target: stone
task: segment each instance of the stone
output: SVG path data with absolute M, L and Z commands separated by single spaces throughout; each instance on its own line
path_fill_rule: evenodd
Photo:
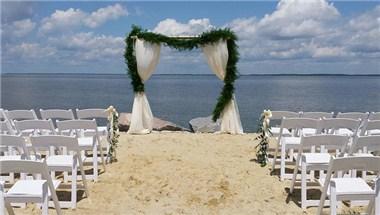
M 154 117 L 153 122 L 153 130 L 158 131 L 188 131 L 188 129 L 187 129 L 168 121 L 166 121 L 162 119 Z M 122 131 L 127 132 L 129 128 L 131 119 L 131 113 L 121 113 L 119 117 L 119 130 Z
M 193 132 L 198 133 L 213 133 L 219 131 L 220 131 L 220 119 L 219 119 L 215 122 L 213 122 L 212 117 L 213 116 L 210 116 L 206 117 L 201 117 L 195 118 L 189 121 L 190 128 Z

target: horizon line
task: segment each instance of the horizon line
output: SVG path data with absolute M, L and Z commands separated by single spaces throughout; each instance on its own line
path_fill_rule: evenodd
M 380 76 L 380 74 L 375 74 L 371 73 L 367 74 L 349 74 L 333 73 L 329 74 L 323 73 L 307 73 L 309 74 L 301 73 L 276 73 L 260 74 L 256 74 L 253 73 L 249 74 L 239 74 L 239 76 Z M 0 73 L 0 75 L 124 75 L 128 76 L 127 72 L 126 74 L 120 73 L 15 73 L 11 72 L 9 73 Z M 174 73 L 172 74 L 154 74 L 151 76 L 169 76 L 173 75 L 180 76 L 178 75 L 189 76 L 216 76 L 213 74 L 202 74 L 186 73 L 184 74 Z

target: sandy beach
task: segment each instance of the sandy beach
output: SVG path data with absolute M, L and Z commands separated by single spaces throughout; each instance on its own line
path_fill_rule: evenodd
M 280 182 L 277 176 L 270 176 L 268 167 L 262 167 L 254 161 L 255 157 L 255 134 L 235 135 L 212 134 L 170 133 L 161 132 L 147 135 L 128 135 L 122 133 L 118 150 L 118 162 L 107 165 L 107 171 L 101 174 L 99 182 L 89 182 L 90 197 L 79 200 L 76 210 L 63 209 L 63 214 L 221 214 L 312 214 L 316 213 L 316 207 L 309 208 L 305 213 L 288 195 L 287 191 L 290 181 Z M 39 214 L 40 210 L 30 206 L 25 209 L 16 209 L 16 214 Z M 299 191 L 297 191 L 295 199 L 299 199 Z M 50 214 L 56 214 L 51 208 Z M 325 213 L 329 213 L 326 208 Z

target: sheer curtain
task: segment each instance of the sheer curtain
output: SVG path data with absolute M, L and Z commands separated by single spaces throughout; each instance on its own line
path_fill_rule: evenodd
M 219 79 L 224 80 L 225 76 L 228 59 L 228 51 L 227 44 L 225 40 L 221 40 L 215 43 L 204 45 L 202 48 L 208 63 L 213 72 L 216 74 Z M 243 129 L 241 123 L 240 116 L 237 103 L 236 102 L 235 95 L 233 95 L 232 99 L 224 109 L 221 114 L 221 132 L 233 134 L 243 134 Z
M 150 78 L 154 71 L 158 63 L 160 54 L 160 44 L 156 44 L 150 43 L 141 39 L 136 39 L 134 48 L 137 65 L 137 70 L 140 77 L 144 83 Z M 153 127 L 153 115 L 151 111 L 149 103 L 146 96 L 145 92 L 139 92 L 134 94 L 135 96 L 132 111 L 130 127 L 128 131 L 129 134 L 146 134 L 151 132 Z

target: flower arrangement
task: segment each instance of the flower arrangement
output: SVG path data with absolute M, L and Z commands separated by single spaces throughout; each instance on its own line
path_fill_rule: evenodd
M 113 163 L 111 162 L 117 161 L 116 154 L 116 149 L 118 146 L 119 131 L 118 124 L 118 119 L 119 115 L 115 108 L 112 106 L 110 106 L 105 110 L 108 114 L 108 122 L 109 120 L 108 129 L 108 138 L 107 136 L 108 141 L 110 144 L 107 154 L 107 162 Z
M 257 150 L 256 154 L 258 163 L 263 167 L 267 165 L 268 160 L 268 156 L 267 151 L 269 143 L 269 137 L 272 136 L 271 130 L 270 127 L 270 119 L 272 116 L 272 114 L 270 110 L 264 110 L 260 117 L 257 132 L 260 134 L 254 139 L 260 141 L 258 145 L 255 147 Z

